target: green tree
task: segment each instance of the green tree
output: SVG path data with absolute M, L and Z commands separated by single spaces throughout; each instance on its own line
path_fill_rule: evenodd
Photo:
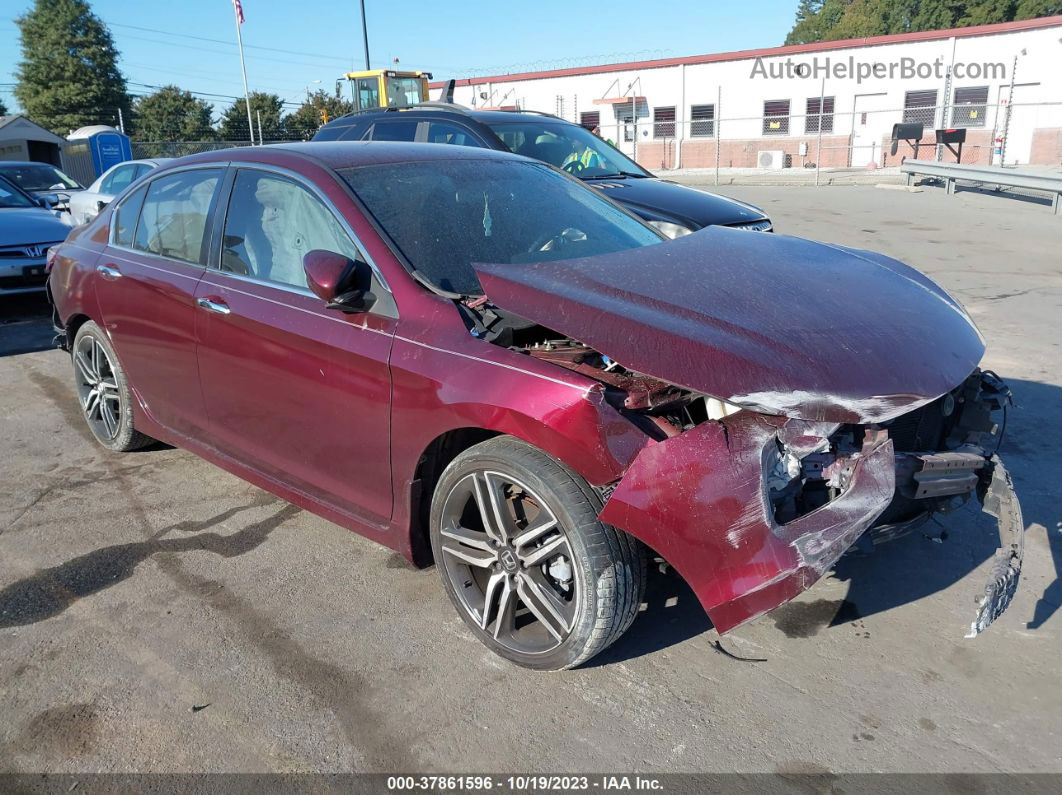
M 134 108 L 134 139 L 141 141 L 200 141 L 213 139 L 214 131 L 211 125 L 212 105 L 175 85 L 167 85 L 150 94 L 137 99 Z
M 1062 0 L 799 0 L 795 24 L 786 39 L 786 44 L 795 44 L 978 25 L 1062 14 Z
M 281 98 L 275 94 L 260 92 L 251 92 L 249 96 L 252 121 L 254 125 L 253 135 L 249 133 L 246 104 L 242 97 L 234 101 L 223 113 L 218 131 L 221 139 L 227 141 L 258 140 L 259 113 L 261 121 L 261 137 L 266 140 L 282 138 L 281 112 L 283 105 Z
M 1057 15 L 1062 15 L 1062 0 L 1019 0 L 1017 4 L 1014 18 L 1020 20 Z
M 284 126 L 286 135 L 291 138 L 304 140 L 311 138 L 322 124 L 329 120 L 334 119 L 353 110 L 352 103 L 329 94 L 322 89 L 310 94 L 300 107 L 284 118 Z
M 32 9 L 15 20 L 20 31 L 23 60 L 18 65 L 15 95 L 25 114 L 39 124 L 61 135 L 87 124 L 117 124 L 119 110 L 128 111 L 130 104 L 125 79 L 118 67 L 118 55 L 109 30 L 92 12 L 87 0 L 35 0 Z
M 0 97 L 0 117 L 8 114 L 6 106 Z

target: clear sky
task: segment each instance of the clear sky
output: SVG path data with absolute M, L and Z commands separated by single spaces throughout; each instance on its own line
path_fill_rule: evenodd
M 537 0 L 533 2 L 366 0 L 372 67 L 387 67 L 398 57 L 401 67 L 427 69 L 438 79 L 722 51 L 780 45 L 793 23 L 797 0 L 747 0 L 743 2 L 708 2 L 693 0 Z M 121 66 L 134 94 L 150 93 L 152 86 L 173 83 L 191 91 L 234 96 L 242 93 L 231 0 L 92 0 L 93 9 L 110 27 L 121 55 Z M 351 68 L 364 68 L 359 0 L 243 0 L 246 19 L 243 29 L 250 88 L 272 92 L 295 104 L 308 88 L 333 90 L 336 77 Z M 14 18 L 33 4 L 28 0 L 3 0 L 0 15 L 0 95 L 11 110 L 17 105 L 12 94 L 15 67 L 21 56 Z M 224 107 L 229 99 L 205 97 Z

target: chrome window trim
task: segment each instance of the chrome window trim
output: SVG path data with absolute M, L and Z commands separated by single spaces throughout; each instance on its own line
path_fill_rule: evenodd
M 319 200 L 339 224 L 369 266 L 382 288 L 393 296 L 393 292 L 377 265 L 358 236 L 332 201 L 314 183 L 308 183 L 302 175 L 289 169 L 271 164 L 258 163 L 250 161 L 237 161 L 229 164 L 234 170 L 255 170 L 279 175 L 288 179 L 307 190 Z M 279 282 L 236 274 L 207 266 L 208 270 L 251 283 L 276 287 L 300 294 L 314 296 L 312 292 L 304 288 L 299 288 Z M 228 202 L 225 209 L 225 218 L 222 222 L 222 234 L 217 246 L 223 245 L 224 231 L 224 223 L 227 219 Z M 232 189 L 230 188 L 227 199 L 231 201 Z M 328 170 L 326 166 L 319 166 Z M 220 249 L 218 253 L 220 263 Z M 343 185 L 339 183 L 341 190 Z

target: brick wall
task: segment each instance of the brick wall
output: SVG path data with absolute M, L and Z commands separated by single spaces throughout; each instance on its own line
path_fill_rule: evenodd
M 792 137 L 766 137 L 746 139 L 721 139 L 719 165 L 725 168 L 758 168 L 757 155 L 759 151 L 781 150 L 788 155 L 791 167 L 801 167 L 800 143 L 807 143 L 807 154 L 803 160 L 807 163 L 815 163 L 818 144 L 816 136 L 796 136 Z M 683 168 L 714 168 L 716 139 L 688 139 L 681 141 L 681 163 L 677 163 L 676 151 L 679 143 L 674 140 L 639 142 L 637 149 L 637 162 L 651 170 L 674 168 L 679 164 Z M 848 165 L 849 136 L 823 136 L 820 165 L 824 167 L 844 167 Z
M 962 163 L 972 165 L 988 165 L 992 142 L 992 131 L 988 129 L 968 129 L 966 139 L 962 151 Z M 896 156 L 891 155 L 891 138 L 887 136 L 882 138 L 883 166 L 898 166 L 904 158 L 914 158 L 915 154 L 914 149 L 905 141 L 899 141 Z M 935 134 L 931 130 L 919 140 L 918 160 L 935 160 Z M 955 157 L 944 147 L 942 162 L 955 162 Z
M 1039 128 L 1034 130 L 1031 148 L 1030 162 L 1034 164 L 1057 166 L 1062 165 L 1062 128 Z

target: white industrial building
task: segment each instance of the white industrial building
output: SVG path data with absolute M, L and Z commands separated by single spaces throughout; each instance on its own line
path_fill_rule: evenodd
M 479 108 L 515 108 L 544 111 L 594 128 L 648 168 L 720 167 L 881 167 L 895 164 L 914 149 L 904 141 L 893 155 L 890 150 L 893 125 L 902 121 L 924 123 L 921 157 L 933 156 L 936 128 L 967 128 L 962 163 L 1062 164 L 1062 15 L 1009 23 L 744 51 L 460 79 L 456 84 L 454 101 Z M 954 152 L 941 149 L 942 158 L 954 160 Z

